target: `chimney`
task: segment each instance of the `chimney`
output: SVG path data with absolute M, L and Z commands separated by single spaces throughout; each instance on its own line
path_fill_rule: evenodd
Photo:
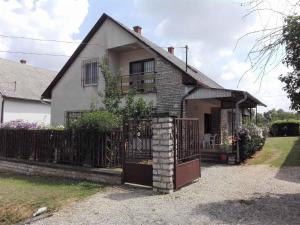
M 134 26 L 133 29 L 135 32 L 141 35 L 142 27 L 138 26 Z
M 168 46 L 168 52 L 173 55 L 174 55 L 174 47 L 170 46 L 169 48 Z
M 26 64 L 26 60 L 25 59 L 21 59 L 20 62 L 22 64 Z

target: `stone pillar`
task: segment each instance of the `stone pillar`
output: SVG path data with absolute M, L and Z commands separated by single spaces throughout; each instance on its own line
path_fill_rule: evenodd
M 152 141 L 153 161 L 153 191 L 161 193 L 169 193 L 173 192 L 174 186 L 173 182 L 174 166 L 174 155 L 173 124 L 173 117 L 166 115 L 158 114 L 153 117 L 152 125 L 153 133 Z

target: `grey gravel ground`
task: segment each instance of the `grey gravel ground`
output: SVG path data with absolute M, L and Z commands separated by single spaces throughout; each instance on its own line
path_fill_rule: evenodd
M 35 225 L 58 225 L 62 224 L 67 225 L 122 224 L 239 224 L 262 224 L 271 225 L 276 224 L 281 225 L 288 224 L 295 225 L 300 224 L 300 167 L 280 169 L 271 168 L 267 166 L 224 166 L 206 166 L 202 172 L 202 177 L 198 182 L 184 188 L 170 195 L 156 195 L 150 190 L 132 188 L 127 186 L 107 188 L 105 192 L 99 193 L 81 202 L 68 206 L 57 212 L 51 217 L 32 223 Z

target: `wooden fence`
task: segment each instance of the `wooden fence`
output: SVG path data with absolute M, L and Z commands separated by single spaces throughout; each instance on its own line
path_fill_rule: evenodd
M 118 130 L 107 133 L 102 133 L 91 130 L 81 130 L 77 131 L 65 130 L 33 130 L 11 129 L 0 129 L 0 157 L 20 159 L 42 162 L 67 164 L 91 167 L 112 167 L 121 166 L 122 142 L 122 132 Z

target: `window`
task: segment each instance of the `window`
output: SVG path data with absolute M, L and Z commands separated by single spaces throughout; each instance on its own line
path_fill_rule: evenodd
M 82 75 L 83 85 L 85 86 L 96 85 L 98 84 L 99 68 L 99 63 L 98 59 L 92 59 L 90 60 L 84 60 L 82 63 Z
M 141 74 L 154 72 L 154 59 L 148 59 L 144 60 L 133 62 L 130 63 L 130 74 Z

